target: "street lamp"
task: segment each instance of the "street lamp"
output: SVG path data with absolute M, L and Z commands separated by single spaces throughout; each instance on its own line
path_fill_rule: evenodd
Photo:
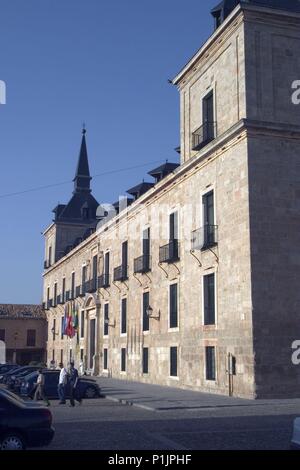
M 116 325 L 116 320 L 114 320 L 112 324 L 110 322 L 109 324 L 109 319 L 105 319 L 104 322 L 107 326 L 112 327 L 114 328 Z
M 149 305 L 146 310 L 146 313 L 149 318 L 153 318 L 158 320 L 160 319 L 160 315 L 161 313 L 159 309 L 158 314 L 159 315 L 153 315 L 153 308 Z

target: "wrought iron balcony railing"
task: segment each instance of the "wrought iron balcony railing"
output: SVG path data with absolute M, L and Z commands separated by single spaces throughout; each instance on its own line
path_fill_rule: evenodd
M 93 293 L 97 291 L 97 277 L 95 277 L 88 281 L 86 281 L 85 286 L 85 293 Z
M 218 241 L 218 226 L 216 225 L 205 225 L 203 227 L 192 232 L 192 237 L 191 242 L 192 246 L 192 250 L 203 250 L 207 249 L 216 245 Z
M 108 288 L 110 285 L 110 275 L 108 274 L 102 274 L 102 275 L 98 277 L 98 287 L 101 288 Z
M 120 281 L 122 282 L 127 280 L 128 278 L 128 270 L 127 266 L 123 265 L 120 266 L 114 269 L 114 281 Z
M 134 273 L 146 273 L 150 271 L 151 271 L 151 256 L 149 255 L 142 255 L 134 260 Z
M 52 307 L 53 307 L 53 301 L 54 300 L 50 299 L 45 303 L 45 309 L 48 310 Z
M 211 122 L 207 121 L 198 129 L 194 132 L 192 134 L 192 150 L 196 151 L 199 150 L 210 142 L 215 139 L 216 135 L 216 122 Z
M 161 247 L 160 246 L 159 253 L 159 262 L 162 263 L 172 263 L 177 261 L 180 259 L 179 252 L 179 244 L 178 240 L 173 240 L 168 244 Z

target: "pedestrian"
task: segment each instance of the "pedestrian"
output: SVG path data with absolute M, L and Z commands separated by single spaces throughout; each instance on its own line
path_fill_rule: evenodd
M 60 370 L 59 381 L 58 386 L 58 390 L 59 400 L 60 398 L 59 404 L 65 404 L 66 402 L 65 394 L 66 390 L 67 380 L 67 371 L 64 367 L 62 363 L 59 364 Z
M 71 361 L 69 366 L 68 375 L 68 380 L 70 396 L 70 406 L 73 407 L 75 406 L 75 402 L 74 399 L 76 399 L 79 403 L 80 404 L 82 403 L 82 399 L 79 395 L 78 384 L 79 377 L 78 370 L 74 367 L 74 363 L 75 362 Z
M 79 367 L 80 375 L 82 376 L 86 375 L 84 367 L 84 364 L 82 360 L 79 365 Z
M 48 405 L 46 406 L 50 406 L 50 403 L 45 393 L 45 377 L 41 368 L 38 372 L 37 383 L 37 385 L 34 396 L 34 400 L 37 401 L 40 399 L 41 399 Z

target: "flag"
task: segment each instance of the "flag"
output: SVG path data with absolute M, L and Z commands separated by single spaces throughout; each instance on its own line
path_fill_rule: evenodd
M 64 314 L 63 331 L 63 335 L 67 335 L 68 318 L 68 303 L 66 303 L 64 309 Z

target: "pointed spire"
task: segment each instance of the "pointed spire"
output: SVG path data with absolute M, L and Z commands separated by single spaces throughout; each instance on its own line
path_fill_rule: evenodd
M 83 125 L 82 134 L 82 139 L 79 157 L 75 176 L 74 180 L 74 189 L 73 193 L 84 192 L 91 192 L 90 185 L 90 180 L 92 179 L 90 175 L 88 160 L 87 146 L 86 143 L 86 130 L 85 125 Z

